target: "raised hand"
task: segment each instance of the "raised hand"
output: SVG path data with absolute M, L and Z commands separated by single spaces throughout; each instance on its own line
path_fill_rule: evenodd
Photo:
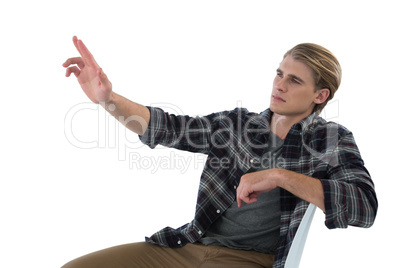
M 66 77 L 69 77 L 72 72 L 76 76 L 81 87 L 90 100 L 95 103 L 105 103 L 110 101 L 112 93 L 112 84 L 99 66 L 95 60 L 93 56 L 88 49 L 81 40 L 80 41 L 75 35 L 73 38 L 73 42 L 81 57 L 70 58 L 62 65 L 66 68 Z

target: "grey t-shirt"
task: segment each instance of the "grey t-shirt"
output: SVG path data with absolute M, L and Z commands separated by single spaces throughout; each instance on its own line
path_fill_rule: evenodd
M 222 215 L 217 221 L 215 221 L 200 240 L 201 243 L 208 245 L 218 245 L 236 249 L 253 250 L 264 253 L 274 254 L 279 240 L 280 214 L 280 199 L 279 188 L 276 188 L 269 192 L 260 194 L 257 198 L 257 202 L 250 204 L 243 203 L 242 207 L 238 208 L 236 200 Z M 247 173 L 259 171 L 271 168 L 280 167 L 282 162 L 281 155 L 283 141 L 271 132 L 268 148 L 259 161 L 254 161 L 251 168 Z

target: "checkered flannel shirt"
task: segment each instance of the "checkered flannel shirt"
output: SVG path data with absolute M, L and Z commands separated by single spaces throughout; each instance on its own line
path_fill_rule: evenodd
M 151 118 L 147 130 L 139 139 L 151 148 L 161 145 L 182 150 L 207 154 L 206 164 L 201 175 L 195 215 L 192 221 L 176 229 L 168 226 L 145 240 L 151 243 L 173 248 L 181 247 L 199 240 L 211 225 L 236 200 L 236 189 L 242 175 L 248 171 L 254 159 L 259 159 L 264 152 L 269 140 L 269 124 L 272 112 L 268 109 L 260 113 L 252 113 L 242 107 L 201 117 L 193 117 L 169 114 L 158 108 L 149 107 Z M 329 229 L 338 228 L 345 228 L 349 225 L 369 228 L 374 222 L 378 205 L 373 183 L 361 157 L 351 132 L 339 124 L 328 122 L 313 113 L 302 121 L 292 126 L 284 141 L 282 156 L 285 160 L 284 167 L 289 170 L 319 179 L 323 185 L 325 201 L 325 224 Z M 281 214 L 280 237 L 275 257 L 274 268 L 283 267 L 292 242 L 301 220 L 309 203 L 281 188 Z

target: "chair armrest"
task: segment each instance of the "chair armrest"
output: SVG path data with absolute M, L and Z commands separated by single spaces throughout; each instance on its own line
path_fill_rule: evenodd
M 316 208 L 315 204 L 310 203 L 305 213 L 299 226 L 286 259 L 284 268 L 298 268 L 301 258 L 307 237 L 309 230 Z

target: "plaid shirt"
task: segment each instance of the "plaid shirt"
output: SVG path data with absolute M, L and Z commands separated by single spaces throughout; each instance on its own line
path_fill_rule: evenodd
M 181 247 L 188 243 L 193 243 L 200 239 L 212 223 L 235 201 L 236 192 L 241 176 L 248 171 L 254 159 L 259 159 L 268 145 L 269 124 L 272 112 L 268 109 L 259 114 L 249 112 L 243 108 L 211 114 L 204 117 L 193 117 L 169 114 L 158 108 L 148 107 L 152 116 L 147 131 L 140 138 L 142 142 L 152 148 L 159 144 L 164 146 L 208 155 L 201 177 L 194 220 L 177 229 L 166 227 L 145 240 L 151 243 L 173 248 Z M 373 224 L 377 210 L 377 201 L 373 183 L 360 155 L 351 132 L 337 124 L 327 121 L 313 114 L 293 126 L 284 141 L 282 156 L 285 160 L 284 168 L 319 179 L 322 183 L 324 191 L 326 215 L 325 225 L 329 228 L 345 228 L 349 225 L 364 227 L 369 227 Z M 281 188 L 281 214 L 280 237 L 275 257 L 274 268 L 283 267 L 292 242 L 301 220 L 309 203 Z

